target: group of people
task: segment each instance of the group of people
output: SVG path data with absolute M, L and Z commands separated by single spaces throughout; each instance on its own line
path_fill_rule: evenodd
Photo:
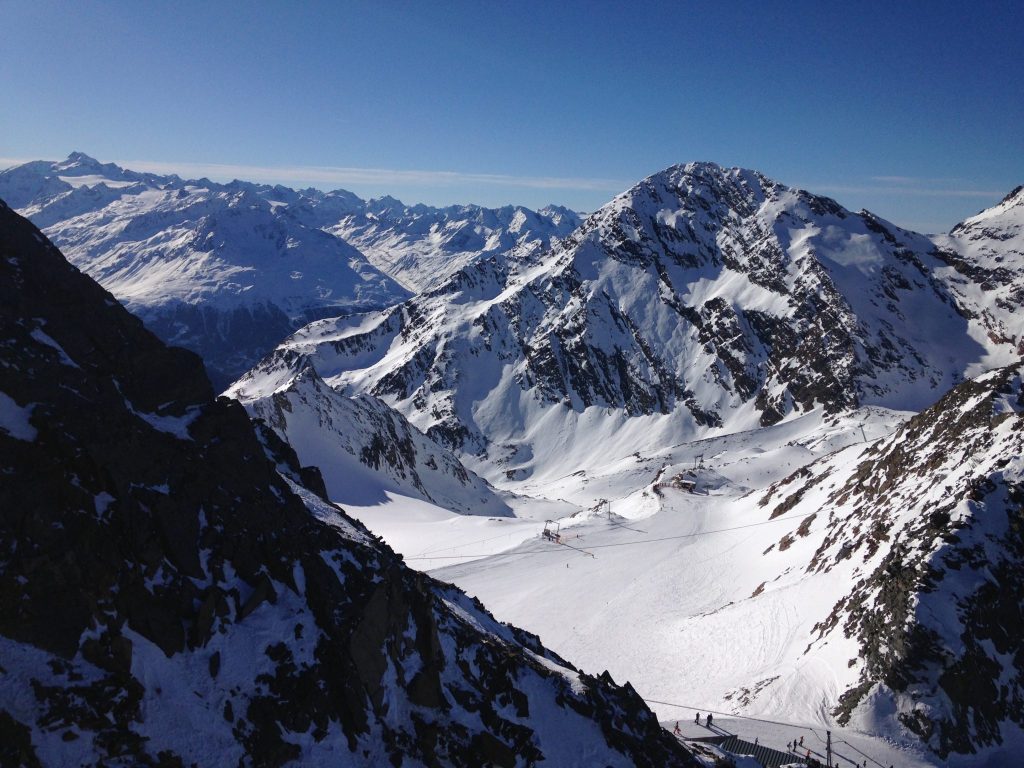
M 794 738 L 792 742 L 787 743 L 787 747 L 788 751 L 796 753 L 800 750 L 804 749 L 804 736 L 798 738 Z M 713 721 L 713 717 L 712 713 L 708 713 L 706 719 L 706 727 L 711 728 Z M 677 736 L 681 736 L 681 731 L 679 721 L 676 721 L 673 734 Z M 694 722 L 699 725 L 701 724 L 701 714 L 697 711 Z M 808 748 L 805 755 L 808 760 L 811 758 L 811 750 Z M 759 739 L 756 737 L 754 743 L 756 747 L 759 743 Z M 867 759 L 864 762 L 864 768 L 867 768 Z
M 675 726 L 672 733 L 677 736 L 681 736 L 681 729 L 680 731 L 679 721 L 676 721 Z M 713 714 L 708 713 L 706 721 L 706 727 L 711 728 L 713 721 Z M 698 711 L 695 716 L 695 723 L 699 725 L 701 724 L 701 715 Z

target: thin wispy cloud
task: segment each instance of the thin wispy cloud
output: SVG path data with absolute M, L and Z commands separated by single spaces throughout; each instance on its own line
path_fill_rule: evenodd
M 333 185 L 360 184 L 433 187 L 480 185 L 542 189 L 557 189 L 607 191 L 619 191 L 629 185 L 626 181 L 610 179 L 570 177 L 524 176 L 444 171 L 390 169 L 323 166 L 272 166 L 130 160 L 120 164 L 131 169 L 163 174 L 173 173 L 190 178 L 208 177 L 279 183 L 299 181 L 304 183 Z
M 927 197 L 970 198 L 985 199 L 999 198 L 1005 195 L 1005 191 L 983 190 L 971 188 L 946 188 L 926 186 L 915 186 L 904 184 L 880 185 L 846 185 L 816 184 L 807 186 L 809 190 L 823 193 L 838 194 L 895 195 Z
M 925 180 L 916 177 L 900 176 L 873 176 L 869 178 L 873 181 L 885 183 L 909 185 L 920 184 Z
M 39 158 L 18 158 L 0 157 L 0 169 L 5 169 L 27 163 Z

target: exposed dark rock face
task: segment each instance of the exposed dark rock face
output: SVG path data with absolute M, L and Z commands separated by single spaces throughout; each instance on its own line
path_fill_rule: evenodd
M 269 430 L 255 432 L 240 404 L 214 397 L 197 356 L 165 346 L 108 293 L 69 265 L 36 228 L 0 204 L 0 613 L 0 759 L 27 765 L 281 765 L 295 761 L 353 765 L 524 765 L 548 759 L 561 764 L 690 765 L 693 761 L 662 729 L 631 688 L 579 673 L 527 634 L 497 622 L 465 594 L 406 568 L 395 554 L 322 498 L 323 486 Z
M 936 404 L 913 418 L 893 435 L 869 447 L 852 464 L 840 454 L 821 461 L 771 488 L 764 501 L 774 515 L 807 513 L 803 534 L 816 517 L 827 521 L 825 536 L 806 568 L 809 573 L 847 572 L 854 586 L 815 627 L 816 636 L 807 651 L 841 635 L 855 640 L 860 652 L 849 664 L 856 674 L 835 711 L 841 723 L 856 722 L 864 708 L 895 712 L 898 721 L 942 757 L 996 749 L 1024 727 L 1024 434 L 1024 367 L 1019 363 L 957 386 Z

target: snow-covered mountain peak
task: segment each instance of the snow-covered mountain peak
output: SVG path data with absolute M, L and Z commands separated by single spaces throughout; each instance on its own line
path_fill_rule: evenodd
M 44 175 L 53 176 L 74 189 L 104 185 L 113 189 L 124 189 L 137 184 L 162 187 L 180 181 L 175 177 L 159 177 L 152 174 L 138 173 L 125 169 L 114 163 L 102 163 L 92 157 L 81 152 L 76 151 L 69 154 L 65 160 L 53 163 L 44 171 Z
M 1020 205 L 1024 204 L 1024 185 L 1019 185 L 1012 190 L 1005 196 L 1001 202 L 1001 204 L 1010 203 L 1016 205 Z
M 237 180 L 227 184 L 132 172 L 76 152 L 62 162 L 26 164 L 0 173 L 0 197 L 29 217 L 63 248 L 70 260 L 113 292 L 167 341 L 201 353 L 219 387 L 228 384 L 295 328 L 314 318 L 388 306 L 409 296 L 407 291 L 377 269 L 351 244 L 306 223 L 288 208 L 299 194 L 281 187 L 267 187 Z
M 98 160 L 80 151 L 72 151 L 65 160 L 53 164 L 53 169 L 62 172 L 68 172 L 74 170 L 80 170 L 89 172 L 93 172 L 103 168 L 104 166 L 100 164 Z M 110 163 L 107 167 L 112 167 L 116 168 L 118 167 Z
M 335 206 L 319 210 L 315 203 L 309 211 L 316 216 L 317 225 L 344 238 L 368 255 L 375 264 L 414 291 L 434 290 L 462 267 L 483 256 L 506 254 L 522 246 L 547 248 L 574 230 L 580 222 L 580 216 L 565 208 L 550 208 L 535 211 L 519 206 L 506 206 L 494 209 L 473 205 L 456 205 L 437 209 L 421 204 L 409 206 L 392 197 L 381 197 L 357 207 Z
M 398 409 L 423 432 L 452 448 L 495 485 L 574 468 L 607 456 L 609 440 L 624 455 L 668 441 L 771 424 L 820 407 L 833 413 L 869 403 L 908 411 L 924 408 L 988 354 L 983 332 L 973 329 L 944 287 L 930 277 L 929 269 L 942 266 L 930 241 L 868 214 L 852 214 L 830 199 L 786 187 L 754 171 L 702 163 L 673 166 L 647 178 L 587 217 L 580 227 L 544 250 L 525 245 L 501 257 L 475 260 L 437 287 L 340 335 L 328 326 L 296 338 L 260 366 L 259 377 L 305 354 L 329 384 L 347 393 L 370 392 Z
M 781 215 L 792 217 L 803 223 L 813 222 L 818 216 L 831 215 L 843 219 L 853 215 L 831 199 L 784 186 L 756 171 L 737 167 L 727 168 L 708 160 L 671 166 L 642 180 L 590 216 L 587 220 L 606 225 L 610 219 L 624 215 L 631 217 L 657 216 L 665 223 L 679 229 L 686 225 L 708 228 L 717 219 L 721 223 L 741 223 L 746 218 L 758 216 L 767 224 L 774 224 L 773 219 Z
M 1015 234 L 1024 224 L 1024 184 L 1010 191 L 998 204 L 986 209 L 956 225 L 950 232 L 950 236 L 960 236 L 985 226 L 1007 228 L 1012 228 Z
M 965 311 L 973 315 L 993 342 L 1007 346 L 1017 354 L 1024 354 L 1024 313 L 1020 310 L 1024 302 L 1024 187 L 1017 187 L 997 204 L 958 224 L 946 235 L 932 237 L 939 257 L 945 262 L 945 268 L 937 271 L 937 276 L 944 281 Z

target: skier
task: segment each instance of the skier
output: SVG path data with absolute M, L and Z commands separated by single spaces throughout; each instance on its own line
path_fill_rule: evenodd
M 678 720 L 677 722 L 676 720 L 675 726 L 673 731 L 674 735 L 679 736 L 681 733 Z
M 712 726 L 712 714 L 708 712 L 707 719 L 707 725 L 706 727 L 710 729 Z
M 695 723 L 699 725 L 700 724 L 701 716 L 699 712 L 697 712 L 695 716 Z
M 799 740 L 799 743 L 800 747 L 803 747 L 804 743 L 804 738 L 802 735 Z

